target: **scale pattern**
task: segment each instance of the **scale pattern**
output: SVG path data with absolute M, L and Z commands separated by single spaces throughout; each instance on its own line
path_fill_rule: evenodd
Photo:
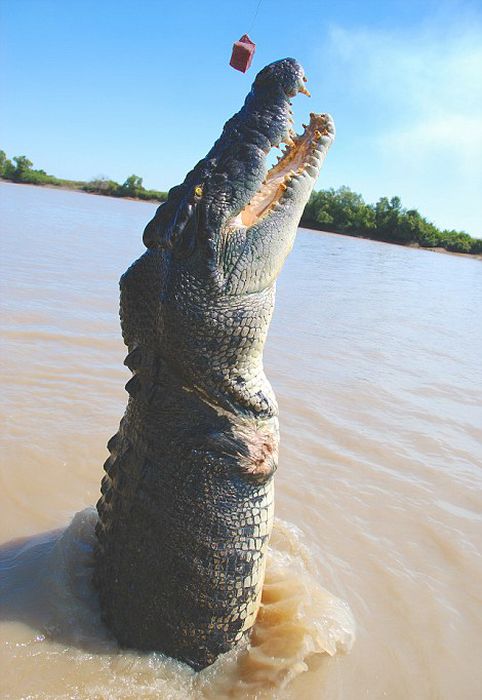
M 139 649 L 160 650 L 201 670 L 248 633 L 256 618 L 264 575 L 265 555 L 273 518 L 273 475 L 277 463 L 278 429 L 275 405 L 259 391 L 252 395 L 258 414 L 231 412 L 228 407 L 238 400 L 239 388 L 232 376 L 227 358 L 255 355 L 260 331 L 268 324 L 272 309 L 273 292 L 260 294 L 256 302 L 252 298 L 243 315 L 232 306 L 221 311 L 223 300 L 200 295 L 195 310 L 183 301 L 194 298 L 185 278 L 169 295 L 183 297 L 182 314 L 177 311 L 176 346 L 170 348 L 172 308 L 160 309 L 159 299 L 166 295 L 166 252 L 149 250 L 124 276 L 121 283 L 121 315 L 124 338 L 130 350 L 125 362 L 134 374 L 126 386 L 130 398 L 118 432 L 108 443 L 109 452 L 98 505 L 96 585 L 99 591 L 105 620 L 121 644 Z M 206 400 L 216 378 L 217 403 Z M 234 333 L 229 332 L 235 315 L 239 321 Z M 208 384 L 204 364 L 211 366 Z M 244 385 L 246 407 L 249 392 Z

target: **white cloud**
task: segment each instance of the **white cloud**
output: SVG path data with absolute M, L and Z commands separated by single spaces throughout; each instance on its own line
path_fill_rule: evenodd
M 422 212 L 443 226 L 468 229 L 474 235 L 482 235 L 482 206 L 480 194 L 482 188 L 482 27 L 479 21 L 445 20 L 441 22 L 434 20 L 430 26 L 390 31 L 333 27 L 330 33 L 331 66 L 342 80 L 353 106 L 345 104 L 344 108 L 363 115 L 364 136 L 371 149 L 370 173 L 366 173 L 368 180 L 374 181 L 377 168 L 381 178 L 380 187 L 398 186 L 403 199 L 412 198 L 406 203 L 420 208 Z M 380 195 L 389 193 L 380 189 Z
M 424 110 L 431 111 L 453 109 L 465 111 L 474 109 L 482 113 L 482 82 L 480 78 L 482 65 L 482 27 L 476 24 L 452 29 L 435 25 L 429 27 L 400 31 L 391 33 L 374 30 L 349 30 L 333 27 L 330 34 L 332 49 L 346 65 L 352 78 L 362 90 L 373 89 L 378 99 L 403 108 L 403 113 L 407 110 Z
M 456 170 L 458 176 L 465 175 L 471 178 L 482 177 L 482 118 L 458 113 L 451 113 L 446 116 L 428 115 L 420 118 L 405 128 L 396 129 L 382 133 L 379 137 L 379 143 L 382 149 L 398 159 L 398 163 L 415 158 L 424 161 L 425 165 L 431 167 L 438 162 L 446 162 Z M 482 181 L 479 182 L 482 191 Z

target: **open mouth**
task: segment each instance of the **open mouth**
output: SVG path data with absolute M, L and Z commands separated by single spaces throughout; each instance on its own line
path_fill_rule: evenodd
M 295 184 L 297 180 L 306 176 L 316 177 L 327 149 L 334 137 L 334 126 L 330 115 L 310 113 L 310 125 L 303 125 L 304 131 L 300 136 L 291 130 L 283 140 L 286 146 L 277 164 L 269 170 L 260 188 L 248 203 L 230 223 L 233 228 L 249 228 L 263 219 L 282 204 L 291 185 Z

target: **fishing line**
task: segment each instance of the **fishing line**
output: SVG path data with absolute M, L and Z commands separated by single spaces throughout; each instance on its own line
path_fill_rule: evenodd
M 249 33 L 251 32 L 254 26 L 262 0 L 258 0 L 258 1 L 253 18 L 250 26 L 248 32 Z

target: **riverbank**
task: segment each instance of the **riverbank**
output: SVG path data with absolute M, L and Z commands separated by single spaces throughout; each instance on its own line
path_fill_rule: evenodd
M 357 225 L 346 218 L 342 226 L 336 227 L 329 223 L 318 224 L 313 217 L 313 207 L 317 199 L 331 194 L 336 197 L 338 193 L 353 195 L 360 202 L 361 197 L 346 188 L 340 188 L 339 192 L 329 191 L 314 192 L 309 201 L 300 222 L 300 226 L 315 231 L 322 231 L 352 238 L 359 238 L 411 248 L 418 248 L 432 252 L 466 256 L 482 260 L 482 240 L 471 238 L 467 233 L 452 231 L 441 232 L 414 211 L 398 210 L 392 207 L 391 213 L 394 228 L 399 224 L 398 219 L 409 216 L 422 228 L 418 239 L 397 240 L 397 236 L 390 235 L 393 231 L 373 231 L 371 236 L 366 230 L 366 223 L 359 217 L 361 234 L 358 230 L 346 230 L 351 226 Z M 46 187 L 50 189 L 80 192 L 111 198 L 162 204 L 167 198 L 167 193 L 155 190 L 145 190 L 142 186 L 142 179 L 132 175 L 122 186 L 111 180 L 97 180 L 90 182 L 71 180 L 62 180 L 46 174 L 43 182 L 18 181 L 12 178 L 0 177 L 0 182 L 8 182 L 15 185 L 29 185 L 33 187 Z M 373 214 L 376 210 L 363 202 L 361 206 L 367 208 Z M 398 218 L 394 219 L 393 214 Z
M 328 233 L 349 238 L 354 238 L 392 245 L 399 247 L 409 248 L 438 253 L 454 256 L 482 260 L 482 253 L 472 253 L 449 250 L 440 246 L 432 246 L 422 245 L 417 242 L 410 242 L 404 243 L 372 236 L 335 230 L 326 226 L 323 227 L 316 225 L 302 217 L 299 226 L 306 229 L 316 231 L 323 233 Z
M 142 187 L 131 186 L 130 184 L 119 185 L 113 181 L 105 179 L 99 179 L 88 182 L 80 181 L 74 181 L 57 178 L 47 175 L 38 179 L 34 178 L 26 178 L 21 180 L 0 176 L 0 181 L 9 182 L 13 184 L 28 185 L 39 187 L 45 187 L 53 189 L 82 192 L 117 198 L 154 202 L 161 202 L 167 200 L 167 192 L 163 192 L 154 190 L 147 190 Z
M 440 229 L 416 210 L 403 207 L 400 197 L 395 196 L 391 198 L 382 197 L 374 204 L 367 204 L 361 195 L 354 192 L 347 187 L 313 192 L 305 208 L 302 219 L 302 225 L 310 228 L 338 233 L 406 246 L 415 244 L 422 248 L 433 249 L 443 248 L 450 252 L 482 255 L 482 240 L 471 236 L 463 231 Z
M 24 187 L 32 187 L 36 188 L 79 193 L 114 199 L 142 202 L 149 204 L 160 204 L 166 199 L 156 198 L 142 198 L 132 195 L 114 195 L 101 191 L 86 189 L 82 187 L 66 184 L 44 184 L 25 182 L 17 182 L 0 177 L 0 184 L 17 185 Z M 66 183 L 72 182 L 74 181 L 66 181 Z

